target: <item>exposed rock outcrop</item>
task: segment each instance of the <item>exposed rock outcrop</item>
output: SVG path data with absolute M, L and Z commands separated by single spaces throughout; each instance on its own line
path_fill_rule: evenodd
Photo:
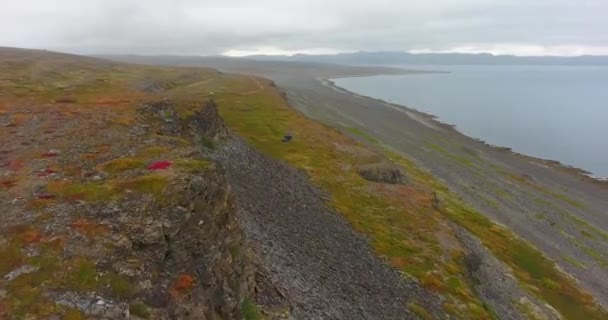
M 152 284 L 140 292 L 147 304 L 158 309 L 154 311 L 157 318 L 188 319 L 213 319 L 217 316 L 226 319 L 238 318 L 240 314 L 240 304 L 253 288 L 253 270 L 249 262 L 242 232 L 236 217 L 235 203 L 231 191 L 223 177 L 217 171 L 211 170 L 203 174 L 184 178 L 179 184 L 187 187 L 174 190 L 175 194 L 183 195 L 179 207 L 154 210 L 136 216 L 132 215 L 124 223 L 132 227 L 128 234 L 135 247 L 133 251 L 151 259 L 144 262 L 146 272 L 139 282 Z M 160 278 L 147 280 L 145 275 L 159 274 Z M 169 286 L 169 295 L 164 294 Z
M 198 143 L 208 141 L 218 141 L 229 137 L 228 130 L 219 114 L 216 104 L 212 99 L 203 104 L 201 108 L 188 115 L 180 115 L 174 103 L 169 100 L 146 104 L 139 110 L 147 120 L 160 124 L 160 133 L 168 135 L 176 135 L 187 136 L 193 139 Z
M 239 221 L 234 196 L 220 169 L 201 155 L 203 141 L 219 141 L 230 136 L 213 102 L 208 102 L 200 109 L 183 116 L 178 113 L 178 106 L 165 101 L 146 105 L 138 110 L 126 110 L 123 115 L 102 109 L 90 117 L 77 114 L 68 121 L 50 107 L 27 109 L 26 125 L 16 125 L 14 130 L 24 137 L 39 137 L 39 158 L 30 163 L 0 167 L 0 173 L 19 171 L 21 176 L 29 177 L 11 187 L 11 192 L 0 191 L 0 203 L 8 204 L 0 218 L 0 319 L 82 318 L 89 319 L 243 319 L 242 304 L 253 294 L 255 269 L 250 259 L 244 232 Z M 77 128 L 86 132 L 81 135 L 63 134 L 59 138 L 44 136 L 45 127 L 40 123 L 47 119 L 56 120 L 61 130 Z M 129 120 L 129 126 L 99 121 L 115 117 Z M 21 155 L 29 146 L 17 142 L 15 152 Z
M 398 184 L 405 183 L 406 179 L 402 172 L 400 168 L 390 163 L 386 162 L 380 162 L 382 163 L 370 164 L 359 167 L 359 172 L 360 176 L 367 180 L 375 182 L 394 184 Z

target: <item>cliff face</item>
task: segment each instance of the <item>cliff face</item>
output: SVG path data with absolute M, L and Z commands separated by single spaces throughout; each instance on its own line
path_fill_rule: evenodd
M 253 279 L 242 232 L 236 218 L 234 200 L 224 178 L 216 171 L 211 170 L 204 173 L 185 177 L 179 181 L 180 185 L 186 187 L 174 189 L 174 193 L 183 195 L 179 201 L 179 206 L 174 208 L 169 206 L 162 209 L 155 208 L 140 215 L 130 217 L 129 237 L 134 244 L 130 253 L 146 257 L 144 265 L 145 274 L 158 274 L 158 278 L 149 281 L 152 285 L 141 292 L 145 303 L 154 309 L 154 318 L 191 319 L 229 319 L 238 318 L 240 314 L 240 305 L 253 287 Z M 144 275 L 138 282 L 148 281 Z
M 147 246 L 150 226 L 132 232 L 142 250 L 147 251 L 146 256 L 162 258 L 153 262 L 146 270 L 153 270 L 155 264 L 159 274 L 176 275 L 186 275 L 178 279 L 177 288 L 169 289 L 169 297 L 163 293 L 170 286 L 171 276 L 146 292 L 150 305 L 159 308 L 155 317 L 181 319 L 232 319 L 240 317 L 240 305 L 253 289 L 253 268 L 249 261 L 242 231 L 237 219 L 234 197 L 223 175 L 214 168 L 207 168 L 203 172 L 190 174 L 177 180 L 170 192 L 177 198 L 178 209 L 167 206 L 162 210 L 155 210 L 146 219 L 154 222 L 153 233 L 162 230 L 162 234 L 156 234 L 159 241 L 153 246 Z M 215 140 L 228 137 L 228 132 L 217 112 L 216 106 L 213 102 L 209 102 L 191 116 L 181 119 L 177 115 L 173 105 L 169 103 L 160 103 L 152 104 L 152 108 L 144 111 L 164 115 L 156 120 L 164 122 L 164 131 L 193 139 L 194 143 L 204 140 Z M 180 286 L 188 287 L 192 281 L 191 290 L 185 294 L 180 292 Z
M 191 138 L 197 144 L 204 142 L 216 142 L 229 137 L 228 131 L 218 112 L 217 105 L 213 100 L 209 100 L 198 110 L 194 110 L 192 114 L 187 116 L 181 116 L 173 103 L 168 100 L 146 104 L 140 110 L 144 117 L 159 124 L 161 134 L 176 135 L 181 135 Z

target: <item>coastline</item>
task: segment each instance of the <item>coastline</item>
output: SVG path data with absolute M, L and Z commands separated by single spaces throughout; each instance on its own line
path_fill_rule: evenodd
M 481 221 L 489 221 L 512 231 L 513 235 L 530 243 L 549 260 L 556 263 L 557 267 L 577 280 L 585 290 L 593 294 L 601 305 L 608 306 L 608 256 L 606 248 L 608 244 L 608 211 L 607 183 L 583 175 L 569 167 L 551 161 L 519 155 L 506 148 L 493 146 L 458 132 L 454 127 L 440 121 L 434 116 L 406 107 L 357 94 L 322 81 L 345 77 L 407 74 L 408 70 L 391 68 L 353 67 L 341 65 L 305 65 L 277 62 L 262 62 L 247 60 L 198 59 L 185 61 L 179 57 L 155 59 L 151 57 L 143 60 L 149 64 L 163 64 L 212 67 L 228 73 L 248 74 L 271 79 L 291 107 L 312 119 L 339 130 L 371 148 L 383 146 L 387 153 L 404 156 L 403 169 L 406 176 L 426 185 L 425 176 L 430 175 L 441 184 L 430 188 L 438 191 L 440 203 L 447 200 L 440 194 L 446 190 L 467 206 L 460 213 L 466 216 L 469 209 L 479 213 Z M 479 232 L 488 232 L 485 245 L 493 246 L 495 231 L 482 228 Z M 520 261 L 515 261 L 510 256 L 506 259 L 520 267 Z M 451 207 L 449 201 L 444 205 Z
M 557 160 L 541 158 L 528 155 L 514 151 L 512 148 L 490 144 L 479 138 L 469 136 L 457 130 L 455 125 L 443 121 L 436 115 L 421 111 L 417 109 L 378 98 L 360 94 L 339 86 L 335 83 L 334 79 L 362 77 L 376 76 L 380 74 L 365 74 L 367 75 L 345 76 L 337 76 L 317 78 L 322 84 L 334 90 L 356 97 L 364 99 L 368 99 L 384 105 L 388 107 L 404 113 L 413 119 L 427 126 L 430 122 L 433 127 L 439 128 L 483 144 L 493 150 L 515 156 L 534 164 L 550 167 L 579 177 L 593 183 L 608 187 L 608 177 L 604 178 L 596 177 L 590 172 L 584 169 L 562 163 Z M 439 73 L 450 73 L 448 72 L 420 71 L 416 70 L 404 70 L 410 74 Z

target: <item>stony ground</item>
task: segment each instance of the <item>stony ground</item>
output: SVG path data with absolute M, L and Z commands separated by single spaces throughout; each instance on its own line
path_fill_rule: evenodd
M 217 157 L 226 169 L 228 180 L 236 195 L 245 223 L 246 232 L 259 253 L 259 259 L 271 283 L 276 283 L 287 300 L 285 305 L 294 319 L 416 319 L 415 315 L 407 308 L 408 301 L 415 299 L 431 314 L 439 318 L 444 312 L 441 308 L 441 298 L 422 287 L 412 279 L 406 280 L 385 262 L 373 255 L 366 240 L 355 232 L 342 216 L 327 206 L 325 194 L 311 185 L 306 175 L 257 152 L 240 140 L 235 140 L 223 147 Z

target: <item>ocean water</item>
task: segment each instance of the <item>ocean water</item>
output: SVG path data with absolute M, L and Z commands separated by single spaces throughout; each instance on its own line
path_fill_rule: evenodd
M 538 66 L 399 66 L 408 69 L 446 71 L 450 73 L 419 74 L 396 76 L 380 76 L 334 79 L 336 85 L 360 94 L 407 106 L 437 116 L 439 120 L 456 126 L 460 132 L 498 146 L 510 147 L 517 152 L 541 158 L 554 160 L 589 171 L 592 175 L 601 178 L 608 178 L 608 67 Z

